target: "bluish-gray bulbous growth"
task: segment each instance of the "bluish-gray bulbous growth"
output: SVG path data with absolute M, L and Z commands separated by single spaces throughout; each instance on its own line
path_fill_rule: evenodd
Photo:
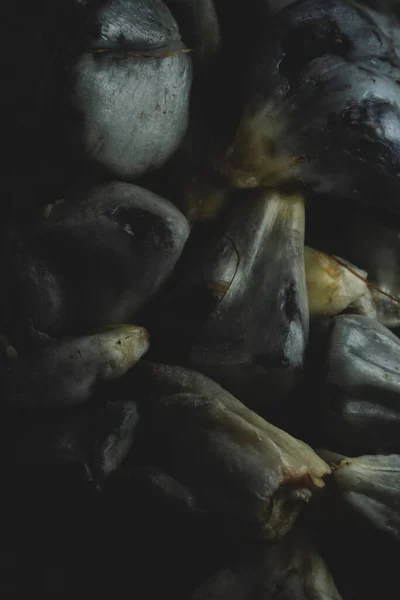
M 365 316 L 343 315 L 335 318 L 329 344 L 323 385 L 320 391 L 319 409 L 323 417 L 324 430 L 333 447 L 354 451 L 358 453 L 390 451 L 400 447 L 400 340 L 384 326 Z
M 292 179 L 300 179 L 317 191 L 376 205 L 399 214 L 398 198 L 400 187 L 400 62 L 390 41 L 366 13 L 353 4 L 342 0 L 305 0 L 288 5 L 267 22 L 254 50 L 243 95 L 243 115 L 232 147 L 228 153 L 228 164 L 224 170 L 236 187 L 255 187 L 261 184 L 273 184 Z M 374 192 L 379 184 L 381 193 L 378 197 Z
M 256 191 L 237 201 L 227 213 L 214 239 L 210 239 L 207 250 L 201 258 L 166 297 L 160 308 L 160 314 L 154 336 L 156 345 L 159 333 L 162 352 L 178 351 L 173 360 L 182 361 L 216 380 L 248 406 L 267 417 L 269 408 L 280 405 L 280 400 L 290 395 L 301 377 L 309 324 L 303 248 L 304 240 L 304 206 L 303 197 L 266 189 Z
M 191 79 L 191 59 L 181 40 L 178 27 L 172 15 L 161 0 L 110 0 L 91 16 L 92 22 L 87 26 L 90 33 L 87 40 L 88 52 L 81 54 L 72 70 L 71 103 L 78 113 L 82 122 L 78 139 L 72 140 L 82 147 L 86 157 L 101 165 L 121 180 L 131 180 L 148 171 L 161 166 L 177 149 L 187 128 Z
M 50 335 L 75 332 L 80 333 L 105 325 L 131 322 L 135 313 L 156 293 L 172 272 L 182 252 L 190 231 L 188 221 L 173 204 L 148 190 L 129 183 L 110 182 L 93 187 L 77 189 L 66 196 L 65 203 L 54 205 L 48 217 L 37 222 L 20 242 L 21 248 L 5 243 L 6 260 L 3 269 L 10 282 L 6 301 L 8 314 L 13 315 L 9 333 L 14 343 L 24 338 L 31 326 Z

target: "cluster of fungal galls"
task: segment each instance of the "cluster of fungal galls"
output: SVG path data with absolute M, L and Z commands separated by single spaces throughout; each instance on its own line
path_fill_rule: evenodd
M 58 12 L 43 0 L 33 17 L 8 8 L 10 31 L 25 31 L 37 61 L 35 103 L 15 84 L 16 72 L 9 73 L 12 171 L 1 231 L 2 311 L 1 337 L 2 469 L 5 502 L 1 594 L 6 599 L 34 592 L 60 598 L 82 593 L 131 594 L 140 600 L 168 597 L 185 600 L 354 600 L 389 596 L 400 544 L 400 262 L 400 69 L 397 7 L 340 0 L 250 1 L 240 11 L 231 0 L 63 0 Z

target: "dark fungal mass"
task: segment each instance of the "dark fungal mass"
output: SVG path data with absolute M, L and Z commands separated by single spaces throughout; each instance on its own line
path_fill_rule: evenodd
M 91 14 L 93 30 L 86 37 L 86 49 L 70 67 L 73 78 L 70 87 L 70 103 L 81 117 L 81 125 L 71 141 L 72 145 L 80 147 L 87 158 L 123 180 L 131 180 L 162 165 L 177 149 L 185 133 L 187 125 L 191 79 L 191 62 L 180 39 L 179 29 L 172 15 L 161 0 L 153 1 L 125 2 L 121 0 L 109 0 Z M 132 52 L 135 56 L 131 58 L 125 52 Z
M 39 595 L 58 598 L 135 596 L 140 600 L 171 597 L 175 600 L 366 600 L 391 597 L 396 586 L 400 518 L 399 489 L 399 257 L 400 20 L 393 2 L 327 0 L 79 0 L 24 0 L 3 7 L 4 169 L 0 231 L 0 455 L 3 509 L 0 572 L 0 596 L 8 599 Z
M 12 286 L 8 301 L 7 314 L 19 314 L 12 323 L 6 324 L 7 333 L 13 343 L 29 343 L 33 330 L 52 335 L 83 332 L 107 324 L 127 323 L 137 312 L 159 289 L 172 271 L 182 251 L 189 234 L 189 226 L 183 215 L 168 201 L 135 185 L 118 182 L 110 182 L 106 184 L 82 189 L 66 197 L 64 203 L 50 207 L 47 218 L 42 217 L 29 231 L 19 233 L 18 242 L 8 238 L 5 244 L 3 270 Z
M 325 54 L 336 54 L 344 58 L 350 54 L 351 46 L 349 37 L 341 33 L 337 23 L 332 21 L 322 22 L 322 28 L 317 16 L 315 19 L 311 18 L 302 23 L 293 31 L 288 32 L 282 44 L 283 53 L 283 57 L 279 64 L 279 72 L 284 76 L 290 80 L 296 78 L 303 69 L 306 68 L 311 61 Z M 318 24 L 318 29 L 316 26 L 316 21 Z
M 141 362 L 126 378 L 121 378 L 117 388 L 120 395 L 137 388 L 143 417 L 145 454 L 150 462 L 164 469 L 190 489 L 202 509 L 226 523 L 235 522 L 239 534 L 256 539 L 275 539 L 285 535 L 301 510 L 324 485 L 324 478 L 330 473 L 327 465 L 318 459 L 312 449 L 264 420 L 213 381 L 200 374 L 181 367 Z
M 317 600 L 340 600 L 340 595 L 322 558 L 318 554 L 313 546 L 301 530 L 295 530 L 277 545 L 252 549 L 247 548 L 235 562 L 217 573 L 194 593 L 191 600 L 204 600 L 209 597 L 218 600 L 244 600 L 248 599 L 261 600 L 274 597 L 280 600 L 306 600 L 310 598 Z
M 191 61 L 181 40 L 178 25 L 163 1 L 141 1 L 97 0 L 86 3 L 68 0 L 57 3 L 57 9 L 48 0 L 39 0 L 34 9 L 30 6 L 20 11 L 10 6 L 5 12 L 6 47 L 17 47 L 5 73 L 8 92 L 4 100 L 11 117 L 5 131 L 10 150 L 9 170 L 13 175 L 13 185 L 8 186 L 12 203 L 11 210 L 26 218 L 43 197 L 50 201 L 63 196 L 66 190 L 77 178 L 91 170 L 114 174 L 124 180 L 130 180 L 163 164 L 177 149 L 185 133 L 188 121 L 189 98 L 192 78 Z M 17 77 L 14 62 L 24 67 L 24 77 Z M 173 56 L 164 60 L 157 57 L 176 52 Z M 127 50 L 138 56 L 129 58 L 126 54 Z M 29 57 L 25 51 L 26 46 L 30 48 Z M 92 54 L 96 49 L 107 51 Z M 24 179 L 19 178 L 18 173 L 24 173 Z M 155 58 L 145 58 L 151 53 Z
M 188 365 L 212 377 L 246 404 L 263 415 L 290 395 L 302 374 L 302 368 L 308 333 L 308 316 L 303 257 L 304 209 L 302 196 L 287 195 L 272 191 L 255 191 L 238 200 L 227 212 L 214 239 L 210 238 L 206 254 L 188 268 L 188 272 L 160 304 L 157 312 L 163 317 L 148 325 L 154 332 L 154 345 L 159 348 L 159 356 Z
M 376 204 L 393 212 L 399 212 L 394 199 L 398 193 L 400 112 L 398 85 L 400 70 L 400 63 L 389 40 L 366 13 L 350 3 L 338 1 L 317 2 L 311 0 L 292 4 L 274 16 L 256 46 L 247 70 L 247 85 L 243 86 L 243 113 L 231 151 L 231 157 L 223 169 L 234 186 L 247 187 L 299 178 L 321 193 L 330 193 L 369 204 Z M 373 197 L 371 183 L 383 190 L 383 196 Z M 274 147 L 273 155 L 267 150 Z
M 73 486 L 76 479 L 89 488 L 102 487 L 106 478 L 122 463 L 134 440 L 134 433 L 138 420 L 138 412 L 134 402 L 124 402 L 114 401 L 90 410 L 84 408 L 64 414 L 43 411 L 35 412 L 30 410 L 20 411 L 10 408 L 7 414 L 8 421 L 13 424 L 13 433 L 3 428 L 2 433 L 2 445 L 6 447 L 9 460 L 6 472 L 12 476 L 12 471 L 26 474 L 37 471 L 38 477 L 49 478 L 47 484 L 50 490 L 56 488 L 56 484 L 51 481 L 53 477 L 62 482 L 59 472 L 69 479 L 69 485 Z
M 382 325 L 366 317 L 349 315 L 335 317 L 329 339 L 325 365 L 323 371 L 319 376 L 323 381 L 319 390 L 320 402 L 320 411 L 325 438 L 337 449 L 362 454 L 369 452 L 383 453 L 400 450 L 399 424 L 400 420 L 400 397 L 399 392 L 400 376 L 399 365 L 400 349 L 399 338 Z

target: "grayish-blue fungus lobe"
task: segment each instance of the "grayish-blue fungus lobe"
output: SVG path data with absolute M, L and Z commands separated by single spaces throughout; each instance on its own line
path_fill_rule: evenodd
M 247 188 L 296 180 L 308 184 L 316 191 L 353 199 L 399 213 L 398 195 L 400 187 L 400 62 L 390 41 L 369 16 L 355 5 L 341 0 L 305 0 L 288 6 L 266 21 L 263 33 L 255 44 L 253 59 L 249 58 L 247 85 L 243 86 L 243 114 L 233 142 L 227 152 L 220 169 L 234 187 Z M 375 195 L 375 186 L 379 186 L 382 193 Z
M 105 184 L 72 192 L 65 198 L 65 203 L 56 204 L 49 211 L 48 217 L 38 221 L 20 241 L 4 245 L 8 258 L 4 266 L 10 282 L 7 313 L 14 315 L 14 328 L 8 334 L 16 336 L 16 342 L 26 336 L 31 328 L 49 334 L 80 332 L 105 325 L 131 322 L 138 309 L 156 293 L 172 272 L 189 235 L 189 226 L 185 218 L 173 204 L 153 193 L 130 183 L 109 182 Z
M 122 390 L 138 401 L 146 443 L 146 461 L 165 470 L 193 492 L 198 501 L 207 511 L 229 522 L 233 519 L 239 530 L 252 537 L 270 539 L 282 537 L 288 532 L 301 510 L 324 485 L 324 479 L 331 472 L 326 463 L 318 458 L 311 447 L 269 423 L 248 408 L 227 391 L 205 376 L 182 367 L 148 363 L 141 360 L 132 371 L 115 384 L 115 393 L 121 397 Z
M 89 34 L 86 41 L 87 50 L 78 57 L 71 71 L 72 88 L 70 92 L 70 102 L 79 115 L 81 139 L 77 140 L 87 158 L 104 167 L 113 175 L 122 180 L 131 180 L 144 173 L 159 167 L 176 151 L 182 140 L 188 124 L 189 100 L 192 77 L 191 58 L 182 42 L 177 24 L 169 10 L 161 0 L 110 0 L 90 13 Z
M 322 387 L 320 391 L 317 410 L 322 416 L 324 431 L 332 446 L 357 453 L 392 451 L 400 446 L 400 340 L 386 327 L 365 316 L 342 315 L 335 318 L 329 340 Z
M 164 352 L 177 350 L 175 358 L 212 377 L 246 404 L 264 416 L 270 407 L 291 393 L 301 377 L 305 350 L 308 340 L 308 305 L 304 264 L 304 204 L 301 196 L 284 194 L 275 190 L 255 190 L 233 204 L 214 240 L 210 239 L 207 249 L 199 264 L 195 265 L 165 298 L 160 309 L 163 318 L 158 320 L 154 332 L 155 345 L 159 339 Z

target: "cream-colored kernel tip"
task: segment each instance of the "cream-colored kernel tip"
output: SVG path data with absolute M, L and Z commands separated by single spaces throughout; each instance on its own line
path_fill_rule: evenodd
M 356 301 L 368 291 L 365 279 L 366 273 L 344 261 L 340 263 L 334 258 L 311 247 L 305 246 L 304 250 L 306 282 L 311 317 L 336 316 Z M 351 272 L 345 265 L 349 264 Z
M 112 331 L 123 341 L 132 341 L 138 343 L 138 342 L 147 348 L 149 347 L 149 333 L 144 327 L 131 325 L 116 325 Z
M 117 325 L 113 326 L 107 327 L 101 331 L 94 334 L 94 337 L 99 337 L 106 346 L 116 344 L 123 353 L 125 362 L 134 364 L 148 349 L 150 345 L 148 331 L 143 327 L 132 325 Z

